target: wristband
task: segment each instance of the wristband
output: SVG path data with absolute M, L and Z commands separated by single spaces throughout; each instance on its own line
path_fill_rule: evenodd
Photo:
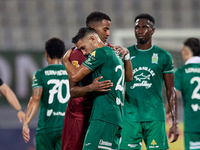
M 22 111 L 22 109 L 18 109 L 20 110 L 17 110 L 17 114 L 19 111 Z
M 129 60 L 130 58 L 130 54 L 129 53 L 124 56 L 124 60 Z

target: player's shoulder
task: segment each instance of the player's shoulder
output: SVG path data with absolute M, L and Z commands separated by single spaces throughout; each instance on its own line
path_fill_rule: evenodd
M 136 44 L 132 45 L 126 48 L 129 50 L 135 49 L 135 45 Z
M 76 46 L 74 49 L 73 47 L 71 54 L 70 52 L 70 56 L 76 55 L 79 54 L 77 55 L 82 55 L 83 57 L 83 54 L 81 50 L 79 50 Z
M 155 47 L 153 47 L 155 51 L 159 52 L 160 53 L 166 54 L 167 55 L 171 55 L 168 51 L 162 48 L 155 45 L 153 46 Z
M 180 67 L 175 69 L 174 72 L 176 74 L 178 74 L 183 73 L 186 67 L 186 65 L 184 65 Z

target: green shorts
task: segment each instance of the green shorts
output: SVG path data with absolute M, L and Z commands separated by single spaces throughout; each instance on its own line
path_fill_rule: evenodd
M 91 121 L 86 134 L 84 143 L 83 148 L 83 150 L 95 150 L 100 149 L 104 150 L 109 149 L 118 149 L 118 148 L 120 137 L 121 128 L 119 126 L 109 123 L 99 120 L 93 120 Z
M 185 150 L 200 150 L 200 132 L 184 132 L 184 140 Z
M 36 133 L 36 150 L 61 150 L 62 133 L 62 129 L 61 131 L 57 131 L 48 133 L 46 134 Z
M 140 150 L 142 145 L 142 139 L 144 140 L 147 150 L 152 149 L 164 150 L 169 148 L 167 140 L 166 130 L 164 121 L 148 121 L 146 122 L 124 122 L 122 130 L 121 135 L 120 149 L 133 150 Z

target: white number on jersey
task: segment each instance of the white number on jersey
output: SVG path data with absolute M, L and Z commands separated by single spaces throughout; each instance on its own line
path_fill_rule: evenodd
M 199 99 L 200 101 L 200 94 L 198 92 L 200 89 L 200 77 L 193 77 L 190 81 L 191 84 L 194 84 L 195 80 L 198 84 L 195 88 L 192 94 L 191 98 L 194 99 Z
M 61 80 L 61 81 L 57 79 L 51 79 L 53 80 L 49 80 L 47 83 L 48 85 L 50 84 L 54 84 L 53 88 L 50 90 L 49 89 L 49 93 L 50 93 L 48 102 L 50 105 L 53 101 L 54 95 L 57 94 L 57 98 L 60 103 L 65 103 L 69 100 L 70 96 L 69 87 L 69 81 L 67 80 Z M 66 85 L 67 92 L 65 98 L 63 96 L 64 93 L 62 93 L 62 89 L 63 85 Z
M 121 75 L 119 79 L 115 88 L 115 90 L 118 90 L 123 92 L 124 94 L 124 71 L 121 65 L 119 65 L 115 68 L 115 72 L 121 71 L 119 72 L 121 72 Z M 122 104 L 120 105 L 123 105 L 123 101 L 122 103 L 121 101 L 117 96 L 116 100 L 116 104 L 118 105 Z

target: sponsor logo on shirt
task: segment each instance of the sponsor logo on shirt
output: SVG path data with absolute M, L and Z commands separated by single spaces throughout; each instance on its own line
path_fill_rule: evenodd
M 72 66 L 73 64 L 76 68 L 80 66 L 78 62 L 79 61 L 74 60 L 76 61 L 72 61 Z
M 35 76 L 35 73 L 32 78 L 33 81 L 36 77 Z
M 94 57 L 95 57 L 96 51 L 94 51 L 89 54 Z
M 112 143 L 107 141 L 103 141 L 103 139 L 100 139 L 99 144 L 99 145 L 112 146 Z
M 65 116 L 65 112 L 53 112 L 53 109 L 49 109 L 51 110 L 47 110 L 47 116 L 50 117 L 51 115 L 56 116 Z
M 144 88 L 149 89 L 152 85 L 152 83 L 149 83 L 150 79 L 150 78 L 155 76 L 155 74 L 153 70 L 150 69 L 152 68 L 144 67 L 138 67 L 140 68 L 135 68 L 133 71 L 133 73 L 135 81 L 133 85 L 134 86 L 129 87 L 132 89 L 136 88 L 137 87 L 146 87 Z M 139 72 L 141 71 L 143 72 L 138 74 L 138 72 Z
M 153 139 L 149 147 L 150 148 L 158 148 L 159 147 L 154 139 Z
M 134 57 L 135 59 L 135 56 L 131 56 L 130 59 L 131 61 Z
M 157 53 L 153 53 L 152 59 L 152 63 L 158 64 L 158 54 Z
M 87 143 L 87 144 L 84 145 L 87 146 L 91 145 L 91 143 Z
M 139 145 L 137 144 L 128 144 L 128 147 L 133 148 L 134 148 Z

